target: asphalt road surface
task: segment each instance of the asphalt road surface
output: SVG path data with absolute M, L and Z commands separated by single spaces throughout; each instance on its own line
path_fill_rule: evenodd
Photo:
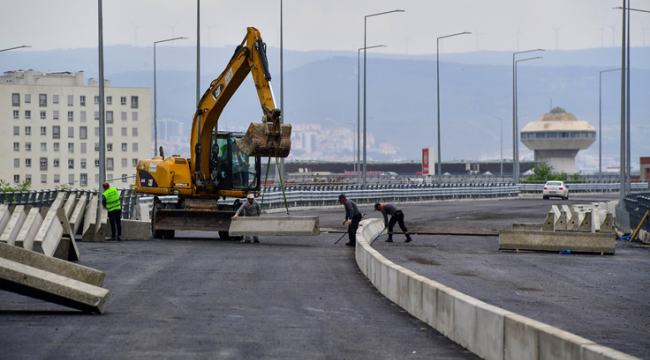
M 342 235 L 336 232 L 313 237 L 261 237 L 261 245 L 215 240 L 216 234 L 196 232 L 178 232 L 178 239 L 97 243 L 78 243 L 83 260 L 78 263 L 107 272 L 104 286 L 113 292 L 105 315 L 89 315 L 50 303 L 0 291 L 0 359 L 67 358 L 71 359 L 142 358 L 202 359 L 277 358 L 386 359 L 474 359 L 478 358 L 408 314 L 381 295 L 357 269 L 352 248 L 333 243 Z M 415 235 L 412 243 L 404 244 L 402 235 L 395 235 L 396 243 L 385 243 L 381 237 L 373 246 L 396 263 L 481 300 L 577 334 L 633 355 L 650 359 L 650 283 L 650 250 L 620 242 L 614 256 L 607 256 L 497 251 L 498 236 L 445 236 Z M 411 232 L 434 232 L 443 229 L 507 229 L 515 222 L 542 222 L 551 204 L 587 203 L 599 199 L 616 199 L 616 195 L 586 196 L 573 194 L 570 201 L 544 201 L 537 199 L 471 201 L 402 205 Z M 297 215 L 320 215 L 321 227 L 340 229 L 344 213 L 343 207 L 293 212 Z M 369 207 L 360 207 L 367 217 L 380 217 Z

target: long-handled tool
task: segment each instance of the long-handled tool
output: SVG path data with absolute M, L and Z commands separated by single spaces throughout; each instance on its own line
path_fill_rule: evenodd
M 385 230 L 386 232 L 386 228 L 384 228 L 370 243 L 371 246 L 372 244 L 372 243 L 380 237 L 384 232 Z
M 343 234 L 334 244 L 337 244 L 344 236 L 348 234 L 347 232 Z M 366 214 L 362 214 L 362 218 L 363 220 L 363 216 L 364 218 Z

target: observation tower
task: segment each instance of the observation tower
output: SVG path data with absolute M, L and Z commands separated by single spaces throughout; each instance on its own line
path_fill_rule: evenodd
M 555 107 L 550 113 L 543 114 L 538 121 L 528 123 L 521 131 L 521 142 L 529 149 L 534 151 L 535 161 L 543 161 L 554 168 L 555 172 L 575 173 L 575 158 L 579 150 L 587 149 L 596 139 L 596 130 L 586 121 L 578 121 L 574 115 L 559 107 Z

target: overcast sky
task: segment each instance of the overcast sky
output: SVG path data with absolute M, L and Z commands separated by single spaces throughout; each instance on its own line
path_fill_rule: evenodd
M 396 54 L 435 54 L 437 37 L 467 31 L 473 34 L 441 40 L 441 52 L 462 52 L 479 50 L 499 50 L 514 51 L 534 48 L 559 49 L 577 49 L 621 45 L 621 11 L 611 9 L 622 4 L 620 0 L 392 0 L 283 0 L 284 48 L 288 50 L 352 50 L 363 46 L 364 16 L 399 9 L 406 12 L 367 18 L 367 46 L 382 44 L 389 46 L 372 51 Z M 0 0 L 0 49 L 26 44 L 33 47 L 30 51 L 63 48 L 97 47 L 98 0 Z M 190 38 L 169 46 L 194 46 L 196 42 L 196 1 L 187 0 L 103 0 L 104 45 L 152 46 L 154 41 L 180 36 Z M 247 26 L 258 27 L 269 46 L 279 46 L 280 18 L 280 0 L 201 0 L 201 45 L 218 47 L 241 43 Z M 632 13 L 632 46 L 650 45 L 650 13 Z M 650 0 L 631 0 L 631 8 L 650 9 Z

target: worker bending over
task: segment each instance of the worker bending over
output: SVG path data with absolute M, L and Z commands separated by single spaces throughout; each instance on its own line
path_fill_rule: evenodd
M 241 212 L 243 211 L 245 216 L 261 216 L 261 207 L 259 203 L 255 199 L 254 194 L 251 193 L 247 195 L 247 201 L 243 203 L 237 211 L 232 219 L 236 220 Z M 245 236 L 240 242 L 251 242 L 249 236 Z M 253 236 L 253 243 L 259 243 L 259 239 L 257 236 Z
M 411 242 L 412 240 L 408 231 L 404 223 L 404 214 L 399 208 L 392 204 L 388 203 L 381 204 L 376 202 L 375 207 L 375 211 L 381 211 L 384 218 L 384 223 L 388 230 L 388 238 L 385 242 L 393 242 L 392 238 L 394 225 L 398 223 L 406 238 L 405 242 Z M 388 215 L 391 215 L 390 222 L 388 219 Z
M 344 205 L 346 212 L 346 218 L 342 223 L 344 226 L 347 221 L 348 223 L 348 229 L 349 241 L 344 245 L 351 246 L 355 246 L 356 242 L 356 233 L 359 226 L 359 223 L 362 218 L 362 215 L 359 210 L 356 204 L 352 201 L 346 198 L 346 194 L 341 194 L 339 197 L 339 201 Z

